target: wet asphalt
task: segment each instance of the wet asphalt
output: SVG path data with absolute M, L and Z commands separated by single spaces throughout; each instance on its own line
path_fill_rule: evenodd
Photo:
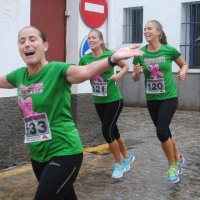
M 128 148 L 136 157 L 135 161 L 131 166 L 131 170 L 125 174 L 121 179 L 114 180 L 110 177 L 113 169 L 113 159 L 105 143 L 97 147 L 90 147 L 85 149 L 83 164 L 75 184 L 75 189 L 79 200 L 167 200 L 200 200 L 200 116 L 200 112 L 190 111 L 177 111 L 171 123 L 171 128 L 172 134 L 177 138 L 177 145 L 183 156 L 185 157 L 186 161 L 183 167 L 183 173 L 180 178 L 179 182 L 175 184 L 171 184 L 167 182 L 167 161 L 164 154 L 161 149 L 160 144 L 155 135 L 155 129 L 151 121 L 146 108 L 130 107 L 125 107 L 122 112 L 118 121 L 119 128 Z M 25 164 L 17 167 L 0 171 L 0 200 L 32 200 L 37 186 L 37 182 L 29 164 Z

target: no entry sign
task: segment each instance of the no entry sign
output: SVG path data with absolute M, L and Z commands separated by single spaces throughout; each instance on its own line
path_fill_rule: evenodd
M 80 3 L 80 10 L 82 18 L 86 25 L 90 27 L 91 28 L 96 28 L 100 27 L 104 23 L 106 19 L 108 14 L 108 10 L 107 1 L 105 0 L 81 0 Z

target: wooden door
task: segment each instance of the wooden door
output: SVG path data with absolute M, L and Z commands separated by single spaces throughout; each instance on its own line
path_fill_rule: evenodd
M 57 61 L 65 61 L 66 55 L 65 56 L 66 42 L 66 19 L 65 15 L 66 5 L 66 0 L 31 0 L 31 25 L 38 27 L 38 28 L 44 32 L 47 38 L 48 43 L 49 41 L 48 61 L 56 60 Z

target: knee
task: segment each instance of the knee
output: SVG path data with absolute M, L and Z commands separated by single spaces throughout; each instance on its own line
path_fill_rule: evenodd
M 164 143 L 165 142 L 169 139 L 169 135 L 163 131 L 164 132 L 157 131 L 157 138 L 158 138 L 160 142 Z
M 103 134 L 103 136 L 105 140 L 109 145 L 111 143 L 115 140 L 110 137 L 104 136 Z
M 115 140 L 118 140 L 120 138 L 120 134 L 118 132 L 112 133 L 114 132 L 110 133 L 107 131 L 102 131 L 104 139 L 105 139 L 107 143 L 111 143 Z
M 109 135 L 107 131 L 105 132 L 106 131 L 101 132 L 103 133 L 103 136 L 106 142 L 108 143 L 112 143 L 114 139 L 113 140 L 112 135 Z

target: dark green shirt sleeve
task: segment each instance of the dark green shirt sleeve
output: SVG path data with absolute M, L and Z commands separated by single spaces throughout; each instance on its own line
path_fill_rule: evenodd
M 133 64 L 135 65 L 139 63 L 140 63 L 140 58 L 138 57 L 134 57 L 133 60 Z

